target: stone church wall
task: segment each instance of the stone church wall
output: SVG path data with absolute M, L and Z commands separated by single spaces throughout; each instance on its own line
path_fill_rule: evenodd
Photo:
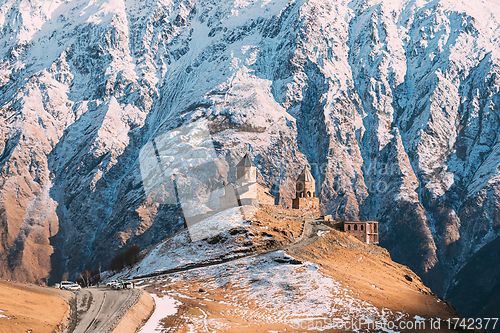
M 268 193 L 268 189 L 265 187 L 259 184 L 257 189 L 258 191 L 258 196 L 259 204 L 264 205 L 274 205 L 275 201 L 275 197 Z
M 319 209 L 312 211 L 308 209 L 303 208 L 295 209 L 290 209 L 277 205 L 260 205 L 260 208 L 265 211 L 272 216 L 276 218 L 285 218 L 303 220 L 307 218 L 316 218 L 320 217 Z
M 319 211 L 319 198 L 315 197 L 301 197 L 293 199 L 292 204 L 292 208 L 296 209 L 300 209 L 298 208 L 314 211 Z

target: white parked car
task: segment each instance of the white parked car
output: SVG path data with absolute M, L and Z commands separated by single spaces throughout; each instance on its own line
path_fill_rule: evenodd
M 67 290 L 74 291 L 76 291 L 81 290 L 81 286 L 75 283 L 67 287 Z
M 69 286 L 73 285 L 76 283 L 69 281 L 63 281 L 59 284 L 59 288 L 61 289 L 65 289 L 67 290 Z
M 131 281 L 119 281 L 109 286 L 112 288 L 117 290 L 122 289 L 134 289 L 135 287 L 134 283 Z
M 107 288 L 108 287 L 113 287 L 111 286 L 118 282 L 117 280 L 113 280 L 106 283 Z
M 62 289 L 74 291 L 79 290 L 81 290 L 81 286 L 73 282 L 69 281 L 63 281 L 59 284 L 59 288 Z M 56 285 L 57 287 L 57 284 Z
M 115 282 L 109 283 L 108 287 L 115 289 L 117 289 L 117 287 L 122 283 L 118 281 L 113 281 Z
M 122 281 L 118 281 L 120 282 L 115 282 L 111 287 L 114 289 L 118 290 L 119 289 L 123 289 L 124 287 L 124 285 Z

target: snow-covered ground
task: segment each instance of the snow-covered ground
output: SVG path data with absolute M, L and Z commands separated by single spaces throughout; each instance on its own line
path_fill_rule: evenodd
M 154 298 L 155 304 L 155 309 L 153 313 L 144 326 L 142 326 L 139 332 L 146 333 L 161 332 L 163 331 L 161 323 L 161 320 L 166 317 L 175 314 L 180 303 L 167 295 L 158 296 L 155 294 L 150 294 Z
M 254 245 L 252 232 L 247 232 L 247 228 L 251 227 L 251 222 L 245 218 L 254 214 L 255 208 L 248 206 L 227 209 L 203 220 L 196 224 L 164 240 L 152 248 L 142 260 L 136 265 L 110 277 L 112 279 L 144 275 L 198 263 L 208 262 L 216 260 L 233 258 L 243 256 L 244 252 Z M 221 241 L 211 242 L 209 237 L 219 237 Z M 229 234 L 229 230 L 235 230 L 234 235 Z
M 185 295 L 191 283 L 201 287 L 204 292 L 199 294 L 205 302 L 215 302 L 229 308 L 232 316 L 251 321 L 261 321 L 268 324 L 286 324 L 291 326 L 301 322 L 317 321 L 330 322 L 331 326 L 325 325 L 323 329 L 333 329 L 336 320 L 344 322 L 363 317 L 380 322 L 407 319 L 408 315 L 402 312 L 394 312 L 386 308 L 377 308 L 368 301 L 361 299 L 351 290 L 344 288 L 340 282 L 329 276 L 325 275 L 319 265 L 309 262 L 298 264 L 284 264 L 281 259 L 285 258 L 294 259 L 286 253 L 280 252 L 256 257 L 239 259 L 231 262 L 207 268 L 202 268 L 174 274 L 145 283 L 155 286 L 156 293 L 165 297 L 174 296 L 180 300 L 191 298 Z M 206 324 L 212 327 L 225 324 L 223 319 L 211 318 L 206 320 Z M 155 313 L 154 323 L 160 314 Z

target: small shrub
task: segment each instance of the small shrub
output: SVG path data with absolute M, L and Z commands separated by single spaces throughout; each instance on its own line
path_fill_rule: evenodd
M 100 270 L 97 268 L 95 268 L 91 270 L 89 269 L 79 273 L 76 282 L 77 283 L 83 286 L 90 286 L 95 285 L 101 282 L 102 280 Z

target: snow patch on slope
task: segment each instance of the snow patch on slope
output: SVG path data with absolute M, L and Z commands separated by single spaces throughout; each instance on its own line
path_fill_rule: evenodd
M 316 264 L 308 262 L 299 265 L 295 264 L 279 264 L 273 259 L 274 254 L 270 253 L 259 257 L 241 259 L 220 265 L 173 274 L 163 280 L 168 283 L 179 281 L 196 281 L 208 293 L 205 299 L 210 300 L 210 294 L 220 289 L 228 289 L 232 291 L 224 295 L 224 300 L 219 303 L 233 307 L 235 316 L 243 318 L 259 318 L 267 323 L 294 323 L 313 318 L 318 319 L 336 318 L 342 320 L 361 317 L 370 318 L 377 321 L 386 321 L 397 316 L 401 318 L 408 317 L 403 313 L 394 313 L 386 308 L 378 309 L 369 302 L 358 298 L 349 290 L 343 287 L 340 282 L 323 274 L 320 267 Z M 163 283 L 161 279 L 155 283 Z

